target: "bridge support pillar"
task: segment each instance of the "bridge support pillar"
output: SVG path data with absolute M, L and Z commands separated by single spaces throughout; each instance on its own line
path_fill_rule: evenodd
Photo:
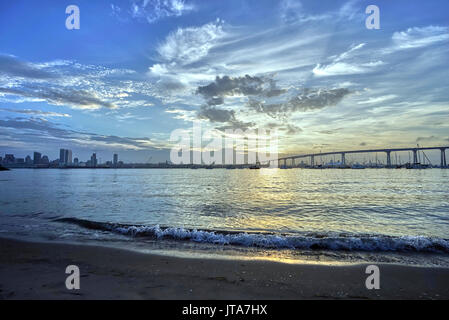
M 293 157 L 291 160 L 291 164 L 292 168 L 295 167 L 295 160 Z
M 442 168 L 447 166 L 446 157 L 445 150 L 447 149 L 443 148 L 441 150 L 441 166 Z
M 345 153 L 342 153 L 341 156 L 341 164 L 344 165 L 346 164 L 345 159 Z
M 314 156 L 311 156 L 311 166 L 314 167 L 315 165 L 314 160 Z
M 387 157 L 387 167 L 391 167 L 391 151 L 386 151 Z
M 413 163 L 416 164 L 418 163 L 417 150 L 415 149 L 413 149 Z

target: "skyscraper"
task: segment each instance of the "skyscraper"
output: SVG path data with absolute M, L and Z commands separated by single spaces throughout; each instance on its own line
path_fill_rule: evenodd
M 72 151 L 67 149 L 65 151 L 65 164 L 68 165 L 72 163 Z
M 113 163 L 114 167 L 116 167 L 118 163 L 118 154 L 114 154 L 113 157 Z
M 59 162 L 60 165 L 68 165 L 72 163 L 72 151 L 67 149 L 60 149 L 60 153 Z
M 60 152 L 59 163 L 63 165 L 64 163 L 65 165 L 65 149 L 60 149 Z
M 97 162 L 96 153 L 93 153 L 91 157 L 91 165 L 92 167 L 96 167 L 97 166 Z
M 40 164 L 41 162 L 41 153 L 37 152 L 34 152 L 33 160 L 33 164 L 36 165 Z

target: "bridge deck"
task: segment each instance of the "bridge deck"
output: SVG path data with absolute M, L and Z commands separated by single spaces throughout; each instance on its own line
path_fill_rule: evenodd
M 413 151 L 424 150 L 442 150 L 449 149 L 449 146 L 445 146 L 441 147 L 423 147 L 401 148 L 396 148 L 388 149 L 390 148 L 378 149 L 357 150 L 339 151 L 319 153 L 315 153 L 299 155 L 284 157 L 278 158 L 279 161 L 293 159 L 309 157 L 322 156 L 338 154 L 345 154 L 364 153 L 387 152 Z

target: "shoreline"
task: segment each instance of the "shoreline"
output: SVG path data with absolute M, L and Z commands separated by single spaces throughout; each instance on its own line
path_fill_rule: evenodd
M 421 267 L 386 264 L 377 264 L 380 269 L 380 290 L 368 290 L 365 286 L 365 280 L 369 275 L 365 273 L 366 264 L 344 266 L 304 264 L 291 264 L 271 261 L 186 258 L 175 257 L 130 251 L 119 249 L 89 245 L 29 242 L 4 238 L 0 238 L 0 299 L 179 299 L 183 300 L 208 299 L 228 300 L 251 299 L 285 299 L 289 300 L 306 299 L 449 299 L 449 268 L 433 267 Z M 65 286 L 65 270 L 68 265 L 77 265 L 80 270 L 80 290 L 67 290 Z

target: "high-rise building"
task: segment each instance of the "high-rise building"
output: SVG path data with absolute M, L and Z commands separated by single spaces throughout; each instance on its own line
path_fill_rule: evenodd
M 72 151 L 67 149 L 60 149 L 60 153 L 59 162 L 60 165 L 70 165 L 72 162 Z
M 77 166 L 78 166 L 79 162 L 79 160 L 76 156 L 74 159 L 74 165 Z
M 25 162 L 27 165 L 31 165 L 33 162 L 30 156 L 28 154 L 25 159 Z
M 60 153 L 59 162 L 61 164 L 65 164 L 65 149 L 60 149 Z
M 116 167 L 118 164 L 118 154 L 114 154 L 113 157 L 113 165 Z
M 65 164 L 68 165 L 72 163 L 72 151 L 67 149 L 65 151 Z
M 41 163 L 41 153 L 37 152 L 34 152 L 33 160 L 33 164 L 37 165 Z
M 41 160 L 41 164 L 49 164 L 50 161 L 49 160 L 48 156 L 44 155 L 45 156 L 42 156 Z
M 93 167 L 96 167 L 97 166 L 97 162 L 96 153 L 93 153 L 91 157 L 91 158 L 90 162 L 91 161 L 90 165 Z

